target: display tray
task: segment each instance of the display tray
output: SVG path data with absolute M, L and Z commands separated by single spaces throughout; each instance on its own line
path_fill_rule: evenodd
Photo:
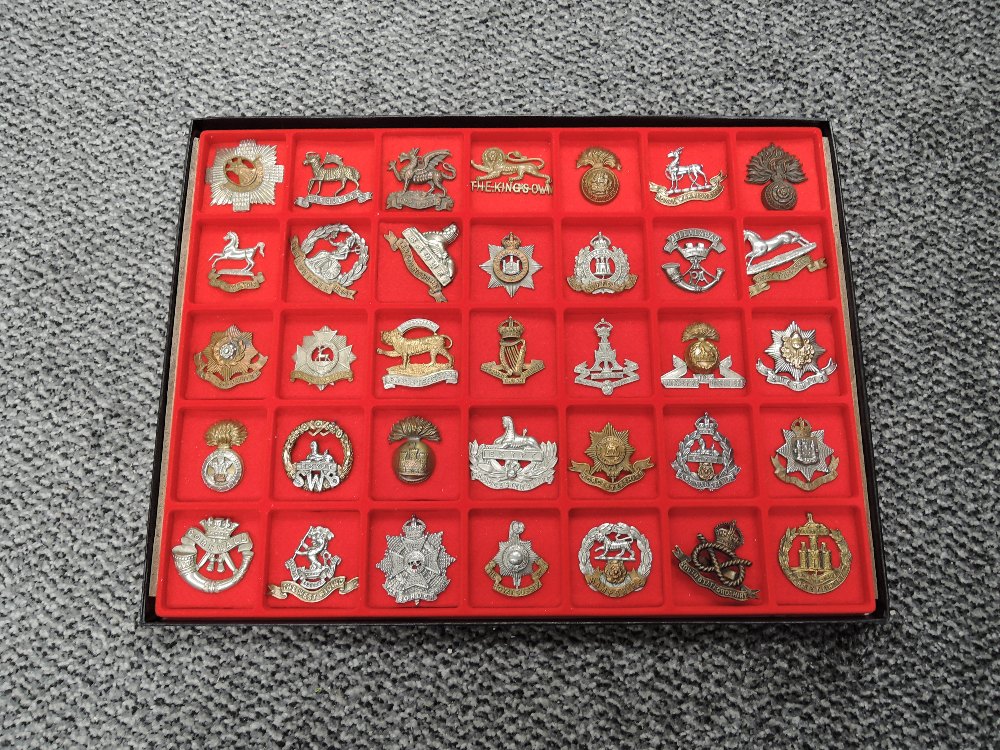
M 210 119 L 193 122 L 179 232 L 151 503 L 142 621 L 149 623 L 324 621 L 876 620 L 885 616 L 887 601 L 861 359 L 832 135 L 827 121 L 647 118 Z

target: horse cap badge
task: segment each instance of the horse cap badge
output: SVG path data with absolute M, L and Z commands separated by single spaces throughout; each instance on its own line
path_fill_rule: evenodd
M 519 237 L 511 232 L 501 241 L 501 245 L 487 245 L 491 257 L 479 266 L 489 277 L 488 289 L 504 287 L 511 298 L 521 288 L 534 289 L 533 274 L 543 267 L 533 258 L 534 245 L 522 245 Z
M 455 560 L 444 547 L 442 542 L 443 532 L 439 531 L 428 534 L 426 524 L 415 515 L 403 525 L 401 536 L 386 535 L 387 546 L 384 557 L 376 566 L 385 576 L 384 589 L 399 604 L 411 602 L 418 606 L 421 601 L 435 601 L 451 582 L 446 571 Z
M 414 387 L 425 387 L 441 382 L 457 384 L 458 374 L 454 367 L 454 359 L 449 351 L 453 342 L 450 336 L 437 333 L 439 325 L 427 319 L 415 318 L 402 323 L 395 329 L 380 332 L 382 340 L 390 349 L 376 349 L 378 354 L 389 357 L 399 357 L 402 364 L 390 366 L 382 379 L 384 389 L 391 389 L 397 386 Z M 406 337 L 407 332 L 417 329 L 425 329 L 430 331 L 431 335 L 420 337 Z M 412 362 L 411 358 L 428 354 L 430 361 L 425 363 Z M 443 362 L 438 362 L 438 357 L 443 358 Z
M 390 231 L 383 236 L 392 250 L 400 252 L 407 268 L 412 275 L 427 286 L 429 295 L 438 302 L 447 302 L 442 289 L 451 283 L 455 274 L 455 264 L 447 249 L 458 237 L 459 231 L 457 224 L 450 224 L 441 230 L 421 232 L 415 226 L 403 230 L 401 238 Z M 417 265 L 414 255 L 420 258 L 430 271 L 429 273 Z
M 744 229 L 744 239 L 750 244 L 750 251 L 745 255 L 747 275 L 751 276 L 754 283 L 750 286 L 749 291 L 751 298 L 769 289 L 769 281 L 787 281 L 803 270 L 813 272 L 826 268 L 826 261 L 824 257 L 813 258 L 810 252 L 816 248 L 816 243 L 808 241 L 796 231 L 788 230 L 766 240 L 754 231 Z M 789 244 L 795 244 L 792 248 L 766 259 L 761 258 Z M 779 271 L 768 270 L 789 262 L 787 267 Z
M 545 161 L 538 157 L 526 157 L 517 151 L 506 152 L 498 147 L 489 147 L 484 150 L 481 158 L 482 164 L 471 161 L 471 167 L 485 174 L 475 177 L 470 184 L 471 190 L 492 193 L 505 193 L 547 195 L 552 195 L 551 176 L 540 172 L 545 165 Z M 542 180 L 542 184 L 534 182 L 524 182 L 526 175 Z M 505 176 L 508 180 L 504 181 L 497 179 Z
M 319 493 L 336 487 L 347 478 L 353 466 L 354 457 L 352 444 L 346 433 L 335 421 L 312 420 L 299 425 L 289 435 L 285 442 L 282 454 L 282 461 L 286 474 L 294 486 L 309 492 Z M 338 463 L 326 448 L 320 454 L 320 439 L 331 435 L 339 440 L 343 455 L 342 463 Z M 311 440 L 309 453 L 303 458 L 293 462 L 293 452 L 298 441 L 304 434 L 317 439 Z
M 273 145 L 258 145 L 252 138 L 240 142 L 236 148 L 226 147 L 217 149 L 213 165 L 207 169 L 206 180 L 211 190 L 211 205 L 232 205 L 234 212 L 247 212 L 253 204 L 275 204 L 275 185 L 283 181 L 284 167 L 277 164 L 277 147 Z
M 542 586 L 541 578 L 547 572 L 549 565 L 533 550 L 531 541 L 520 539 L 526 528 L 522 522 L 515 520 L 510 523 L 508 540 L 499 542 L 498 553 L 485 565 L 485 573 L 493 582 L 493 590 L 507 597 L 522 597 L 532 594 Z M 522 588 L 521 584 L 524 577 L 530 577 L 531 583 Z M 511 586 L 504 585 L 503 578 L 511 578 Z
M 366 270 L 369 260 L 369 251 L 364 238 L 345 224 L 330 224 L 313 229 L 300 244 L 297 236 L 292 236 L 290 246 L 294 264 L 305 280 L 321 291 L 348 299 L 353 299 L 357 291 L 348 288 L 359 280 Z M 342 265 L 352 254 L 358 256 L 349 269 L 344 270 Z M 314 251 L 320 241 L 328 243 L 331 249 Z
M 240 248 L 238 235 L 231 231 L 224 235 L 225 244 L 222 250 L 209 256 L 209 260 L 211 265 L 208 277 L 210 285 L 226 292 L 235 293 L 243 290 L 259 288 L 265 279 L 262 272 L 253 272 L 256 255 L 264 256 L 264 242 L 259 242 L 254 246 L 246 248 Z M 234 261 L 243 261 L 243 267 L 235 267 L 225 266 L 220 270 L 218 266 L 219 262 Z M 222 276 L 228 276 L 244 278 L 244 280 L 233 283 L 223 280 Z
M 392 455 L 392 463 L 395 474 L 403 482 L 414 484 L 427 480 L 433 472 L 435 464 L 435 455 L 426 441 L 440 442 L 441 438 L 437 427 L 428 420 L 418 416 L 411 416 L 395 423 L 391 428 L 388 438 L 389 444 L 402 441 Z
M 630 273 L 628 257 L 622 249 L 613 245 L 610 239 L 599 232 L 591 241 L 589 246 L 581 248 L 574 261 L 574 275 L 567 278 L 567 282 L 573 290 L 590 294 L 615 293 L 631 289 L 637 281 L 637 276 Z
M 253 558 L 253 544 L 250 535 L 246 531 L 232 536 L 239 524 L 228 519 L 209 517 L 199 522 L 204 531 L 195 527 L 188 528 L 177 545 L 172 548 L 172 557 L 177 574 L 190 586 L 205 593 L 214 594 L 230 589 L 243 578 Z M 231 572 L 225 579 L 201 573 L 202 568 L 208 574 Z M 239 554 L 239 565 L 233 560 L 232 552 Z
M 840 459 L 833 455 L 834 451 L 824 443 L 825 430 L 813 430 L 809 422 L 801 417 L 792 422 L 791 429 L 783 430 L 785 442 L 771 459 L 777 477 L 782 481 L 796 486 L 805 491 L 812 491 L 836 478 Z M 778 456 L 785 458 L 786 465 L 782 466 Z M 803 479 L 791 475 L 794 473 L 802 474 Z
M 718 421 L 706 414 L 695 422 L 695 429 L 680 441 L 678 451 L 672 466 L 676 471 L 676 477 L 698 491 L 715 491 L 735 480 L 740 471 L 733 459 L 733 449 L 727 438 L 718 431 Z M 689 464 L 697 464 L 697 469 L 693 470 Z M 711 439 L 711 444 L 706 442 L 705 437 Z M 716 466 L 722 467 L 716 470 Z
M 765 351 L 774 361 L 774 368 L 766 366 L 762 360 L 758 358 L 756 368 L 760 374 L 764 375 L 768 383 L 784 386 L 799 393 L 816 384 L 828 382 L 830 376 L 838 367 L 832 356 L 822 368 L 817 364 L 826 350 L 816 342 L 816 330 L 802 330 L 794 320 L 788 326 L 785 330 L 771 330 L 772 342 Z
M 601 147 L 590 147 L 582 152 L 577 160 L 576 168 L 587 166 L 587 171 L 581 176 L 580 189 L 585 199 L 597 205 L 602 205 L 610 202 L 618 195 L 620 184 L 617 176 L 611 169 L 621 170 L 622 166 L 620 161 L 614 153 Z
M 337 331 L 325 326 L 305 337 L 293 356 L 294 368 L 290 376 L 291 381 L 301 380 L 309 384 L 317 386 L 320 391 L 342 379 L 353 381 L 353 372 L 350 365 L 357 359 L 352 350 L 352 345 L 347 344 L 346 336 L 340 335 Z
M 663 186 L 649 181 L 649 190 L 655 194 L 654 200 L 667 206 L 676 206 L 692 200 L 708 201 L 720 196 L 726 175 L 723 170 L 709 180 L 701 164 L 680 165 L 680 159 L 685 147 L 678 147 L 667 154 L 668 163 L 665 169 L 665 175 L 670 181 L 670 186 Z M 685 187 L 681 187 L 680 182 L 686 177 L 690 183 Z
M 576 374 L 575 383 L 600 389 L 605 396 L 610 396 L 616 388 L 639 381 L 638 364 L 628 359 L 621 365 L 617 360 L 617 352 L 610 344 L 609 339 L 613 326 L 603 318 L 593 327 L 599 339 L 598 348 L 594 351 L 595 359 L 594 364 L 580 363 L 573 369 Z
M 223 332 L 212 332 L 208 346 L 194 355 L 195 369 L 198 376 L 220 389 L 227 390 L 244 383 L 252 382 L 259 377 L 268 357 L 260 353 L 253 344 L 251 332 L 243 332 L 233 324 Z
M 807 521 L 803 526 L 787 529 L 779 545 L 778 560 L 783 573 L 794 586 L 807 593 L 819 595 L 833 591 L 845 581 L 851 569 L 852 554 L 841 532 L 814 521 L 812 513 L 807 513 Z M 830 538 L 839 553 L 839 564 L 835 564 L 831 549 L 825 539 Z M 791 555 L 792 549 L 797 538 L 800 542 L 797 552 L 798 564 L 793 566 Z
M 590 589 L 612 598 L 619 598 L 644 588 L 652 569 L 652 554 L 648 540 L 637 528 L 622 522 L 613 523 L 607 522 L 591 529 L 582 540 L 578 555 L 579 567 Z M 603 568 L 593 564 L 604 562 Z
M 268 584 L 268 593 L 276 599 L 283 600 L 290 595 L 306 603 L 316 603 L 324 600 L 334 592 L 344 595 L 356 589 L 359 583 L 358 576 L 349 580 L 343 576 L 336 576 L 336 569 L 342 561 L 340 557 L 331 553 L 328 548 L 335 535 L 328 528 L 321 526 L 310 526 L 291 557 L 284 564 L 292 579 L 276 585 Z M 299 565 L 299 560 L 304 558 L 307 565 Z
M 703 229 L 693 228 L 678 231 L 667 237 L 663 249 L 666 254 L 678 253 L 690 265 L 682 273 L 679 263 L 666 263 L 661 266 L 670 281 L 680 288 L 693 293 L 700 293 L 709 290 L 720 281 L 724 272 L 724 268 L 718 268 L 714 275 L 708 272 L 702 265 L 713 252 L 721 254 L 726 249 L 719 235 Z M 692 239 L 704 240 L 696 243 Z
M 718 331 L 705 322 L 695 322 L 688 325 L 684 330 L 681 337 L 681 342 L 690 342 L 683 358 L 673 355 L 672 359 L 674 368 L 661 376 L 661 383 L 664 388 L 697 388 L 706 384 L 711 388 L 723 388 L 730 389 L 745 387 L 745 378 L 732 370 L 732 358 L 730 354 L 721 360 L 718 349 L 713 342 L 719 340 Z M 720 375 L 714 374 L 717 368 Z
M 501 419 L 505 432 L 490 444 L 480 444 L 474 440 L 469 445 L 470 472 L 473 480 L 479 481 L 492 489 L 503 490 L 529 491 L 543 484 L 551 484 L 554 480 L 554 468 L 557 461 L 557 448 L 555 442 L 541 442 L 528 435 L 526 428 L 519 436 L 515 431 L 512 417 L 505 416 Z
M 361 205 L 372 198 L 372 193 L 360 191 L 360 173 L 356 168 L 346 165 L 339 155 L 327 152 L 321 162 L 318 152 L 306 152 L 303 165 L 311 168 L 312 176 L 308 181 L 306 195 L 295 199 L 295 205 L 307 209 L 313 204 L 332 206 L 341 205 L 355 199 Z M 324 183 L 341 183 L 330 196 L 321 196 Z M 355 189 L 349 193 L 343 193 L 349 182 L 353 182 Z
M 761 193 L 761 199 L 764 207 L 773 210 L 790 210 L 795 207 L 798 197 L 794 184 L 805 182 L 806 178 L 801 163 L 798 158 L 772 143 L 753 156 L 747 166 L 746 183 L 765 185 Z
M 525 361 L 526 357 L 526 343 L 523 337 L 525 327 L 518 321 L 510 317 L 499 325 L 498 332 L 500 337 L 498 362 L 487 362 L 481 364 L 481 371 L 501 380 L 504 385 L 517 384 L 524 384 L 529 377 L 544 369 L 544 362 L 540 360 Z
M 583 452 L 592 460 L 593 464 L 571 461 L 570 471 L 577 472 L 585 483 L 611 493 L 616 493 L 641 479 L 646 471 L 654 467 L 650 457 L 632 463 L 631 458 L 636 449 L 630 444 L 628 430 L 617 431 L 609 421 L 601 431 L 590 431 L 590 446 Z
M 390 161 L 388 168 L 403 185 L 402 190 L 387 194 L 386 209 L 401 209 L 405 207 L 416 209 L 425 209 L 433 206 L 436 210 L 451 210 L 455 204 L 444 186 L 444 180 L 455 180 L 457 173 L 453 165 L 444 162 L 451 156 L 450 151 L 444 149 L 432 151 L 423 156 L 419 156 L 420 147 L 415 147 L 408 152 L 400 153 L 398 160 Z M 429 185 L 428 191 L 417 191 L 410 188 L 414 185 Z
M 736 550 L 744 543 L 744 538 L 735 521 L 718 524 L 714 529 L 715 537 L 714 541 L 710 541 L 701 533 L 697 534 L 698 542 L 690 555 L 686 555 L 679 545 L 675 546 L 674 555 L 677 559 L 680 569 L 698 585 L 708 589 L 720 597 L 741 601 L 758 598 L 759 590 L 750 589 L 745 583 L 747 568 L 751 566 L 751 561 L 736 556 Z
M 216 448 L 205 459 L 202 466 L 202 480 L 207 487 L 218 492 L 226 492 L 237 486 L 243 476 L 243 464 L 240 456 L 231 447 L 243 445 L 248 435 L 247 427 L 236 420 L 223 420 L 212 424 L 206 431 L 204 438 L 207 445 Z

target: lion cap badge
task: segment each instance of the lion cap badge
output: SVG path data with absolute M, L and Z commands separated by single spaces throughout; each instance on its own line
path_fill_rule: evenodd
M 668 206 L 676 206 L 692 200 L 703 201 L 713 200 L 721 194 L 726 175 L 723 170 L 709 180 L 701 164 L 680 165 L 680 159 L 685 147 L 678 147 L 667 154 L 668 161 L 664 174 L 670 181 L 670 186 L 663 186 L 649 181 L 649 190 L 655 194 L 654 199 L 661 204 Z M 686 177 L 688 184 L 682 186 L 682 182 Z
M 578 554 L 579 567 L 590 589 L 612 598 L 619 598 L 640 590 L 645 587 L 652 569 L 652 552 L 647 538 L 635 527 L 622 522 L 612 523 L 606 522 L 590 530 L 583 539 Z M 604 563 L 602 567 L 594 563 Z
M 401 358 L 401 364 L 390 366 L 382 379 L 384 389 L 390 389 L 400 386 L 416 388 L 425 387 L 441 382 L 457 385 L 458 373 L 454 368 L 454 358 L 449 350 L 454 342 L 449 335 L 437 333 L 439 325 L 427 319 L 415 318 L 402 323 L 395 329 L 381 332 L 382 341 L 391 349 L 376 348 L 377 353 L 384 356 Z M 407 337 L 406 333 L 416 329 L 430 330 L 431 335 L 420 337 Z M 429 355 L 429 362 L 424 363 L 412 362 L 411 358 Z
M 540 171 L 545 167 L 545 161 L 538 157 L 527 157 L 516 151 L 506 152 L 497 146 L 484 149 L 481 159 L 482 164 L 477 164 L 473 159 L 471 166 L 484 174 L 476 176 L 470 183 L 471 190 L 489 193 L 502 193 L 544 195 L 552 195 L 552 177 Z M 543 182 L 525 182 L 526 177 L 535 178 Z M 506 181 L 499 178 L 507 177 Z
M 234 212 L 247 212 L 253 204 L 273 205 L 275 201 L 275 186 L 283 181 L 284 166 L 277 164 L 277 147 L 273 145 L 258 145 L 252 138 L 240 142 L 236 148 L 222 147 L 217 149 L 213 165 L 207 169 L 206 180 L 211 190 L 211 205 L 232 205 Z

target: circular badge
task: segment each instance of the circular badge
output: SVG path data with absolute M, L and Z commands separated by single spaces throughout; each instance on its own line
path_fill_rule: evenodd
M 609 597 L 619 598 L 643 588 L 651 572 L 652 564 L 652 554 L 647 538 L 633 526 L 622 522 L 614 523 L 604 523 L 590 530 L 582 541 L 578 557 L 579 567 L 590 589 Z M 603 567 L 594 564 L 603 562 Z
M 310 492 L 322 492 L 336 487 L 348 476 L 353 465 L 353 450 L 351 442 L 345 431 L 333 421 L 312 420 L 299 425 L 286 439 L 282 456 L 286 474 L 294 486 Z M 303 459 L 293 462 L 292 453 L 298 440 L 307 433 L 312 438 L 335 437 L 340 441 L 343 453 L 343 461 L 339 465 L 327 448 L 321 450 L 320 440 L 315 439 L 310 442 L 310 451 Z

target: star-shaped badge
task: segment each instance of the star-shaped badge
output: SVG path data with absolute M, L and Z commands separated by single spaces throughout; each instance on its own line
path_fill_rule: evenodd
M 502 241 L 501 246 L 489 245 L 490 259 L 479 266 L 489 275 L 488 289 L 504 287 L 512 298 L 520 288 L 534 289 L 533 274 L 543 267 L 533 259 L 534 245 L 522 245 L 520 239 L 512 231 Z

